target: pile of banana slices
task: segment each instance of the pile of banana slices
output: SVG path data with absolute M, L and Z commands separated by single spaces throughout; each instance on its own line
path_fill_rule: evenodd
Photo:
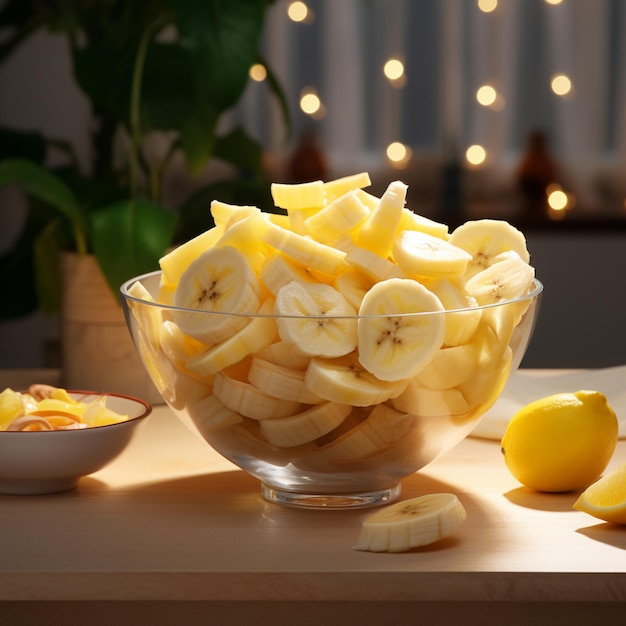
M 504 307 L 481 307 L 524 297 L 533 289 L 534 273 L 523 234 L 506 221 L 485 219 L 466 222 L 450 233 L 448 226 L 415 213 L 406 206 L 407 186 L 400 181 L 391 182 L 380 198 L 364 190 L 372 184 L 366 172 L 327 182 L 271 185 L 274 202 L 284 213 L 266 213 L 253 206 L 236 206 L 213 200 L 210 208 L 216 226 L 163 256 L 158 294 L 149 292 L 139 279 L 130 286 L 131 306 L 139 331 L 139 350 L 160 392 L 173 408 L 186 411 L 202 434 L 226 430 L 270 454 L 283 450 L 289 459 L 315 458 L 318 466 L 371 459 L 409 435 L 414 416 L 459 416 L 468 420 L 484 411 L 495 399 L 510 369 L 512 334 L 531 302 L 523 299 Z

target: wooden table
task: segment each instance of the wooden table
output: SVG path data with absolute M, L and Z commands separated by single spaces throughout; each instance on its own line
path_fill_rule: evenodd
M 470 438 L 420 472 L 403 481 L 403 498 L 439 490 L 457 493 L 469 516 L 455 537 L 409 553 L 380 555 L 353 550 L 361 520 L 369 511 L 304 511 L 267 503 L 260 498 L 259 483 L 213 452 L 209 446 L 179 423 L 167 407 L 158 406 L 127 450 L 106 469 L 81 480 L 76 490 L 48 496 L 0 496 L 0 624 L 171 624 L 249 624 L 253 622 L 291 624 L 534 624 L 623 623 L 626 604 L 626 528 L 609 525 L 571 508 L 577 494 L 545 495 L 519 486 L 505 468 L 497 442 Z M 610 467 L 626 462 L 626 441 L 620 441 Z M 8 383 L 7 373 L 0 372 L 0 387 Z

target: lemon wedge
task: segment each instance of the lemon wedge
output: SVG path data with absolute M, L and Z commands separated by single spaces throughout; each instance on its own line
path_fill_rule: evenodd
M 610 461 L 618 439 L 618 420 L 605 395 L 598 391 L 582 390 L 574 393 L 562 393 L 549 396 L 532 402 L 521 409 L 512 417 L 502 439 L 501 446 L 506 465 L 513 476 L 522 484 L 538 491 L 547 492 L 565 492 L 584 489 L 600 477 Z
M 579 497 L 573 505 L 574 509 L 582 511 L 602 520 L 613 523 L 626 525 L 626 462 L 588 487 Z

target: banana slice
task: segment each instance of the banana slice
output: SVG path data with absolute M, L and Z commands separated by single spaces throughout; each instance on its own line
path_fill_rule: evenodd
M 416 379 L 412 379 L 408 384 L 404 392 L 392 401 L 394 408 L 401 411 L 422 417 L 464 416 L 470 412 L 472 407 L 459 388 L 439 389 L 433 389 L 420 384 Z
M 174 319 L 183 332 L 200 341 L 210 345 L 220 343 L 235 334 L 249 322 L 246 314 L 256 313 L 261 303 L 261 284 L 243 254 L 232 247 L 210 248 L 192 262 L 182 276 L 174 294 L 174 305 L 202 312 L 198 313 L 181 310 L 174 312 Z
M 338 274 L 333 286 L 340 292 L 341 292 L 348 302 L 358 311 L 364 296 L 374 283 L 374 281 L 358 270 L 352 268 Z
M 326 401 L 312 392 L 305 386 L 305 370 L 299 370 L 278 365 L 257 357 L 253 357 L 250 369 L 248 373 L 248 381 L 256 387 L 263 390 L 267 395 L 277 398 L 307 404 L 319 404 Z
M 404 552 L 414 548 L 431 544 L 455 533 L 467 516 L 466 511 L 456 495 L 449 493 L 438 493 L 413 498 L 398 502 L 383 508 L 370 515 L 363 520 L 359 536 L 355 546 L 356 550 L 376 552 Z
M 386 381 L 398 381 L 412 378 L 429 362 L 442 345 L 445 335 L 445 316 L 439 313 L 445 310 L 438 298 L 424 286 L 416 281 L 407 279 L 390 279 L 374 285 L 365 295 L 359 310 L 358 337 L 359 361 L 363 367 L 379 379 Z M 409 315 L 423 312 L 427 315 Z
M 413 416 L 407 413 L 400 412 L 391 407 L 381 404 L 374 407 L 366 419 L 321 448 L 310 456 L 318 461 L 344 463 L 361 460 L 388 449 L 396 442 L 407 434 L 413 422 Z
M 370 213 L 369 209 L 361 202 L 354 191 L 350 191 L 309 217 L 304 222 L 304 230 L 317 241 L 326 245 L 333 246 L 347 233 L 351 231 L 367 218 Z
M 216 226 L 178 246 L 161 258 L 159 262 L 162 272 L 161 283 L 166 287 L 175 288 L 178 284 L 182 275 L 193 261 L 199 257 L 204 251 L 212 248 L 223 234 L 225 228 Z
M 337 249 L 320 243 L 312 239 L 281 227 L 268 221 L 267 228 L 260 233 L 260 237 L 270 246 L 281 251 L 301 265 L 308 268 L 317 270 L 325 274 L 333 275 L 346 268 L 345 253 Z
M 505 300 L 513 300 L 521 296 L 528 294 L 533 284 L 534 276 L 534 268 L 516 254 L 497 262 L 476 274 L 466 282 L 465 287 L 468 293 L 475 298 L 479 305 L 495 304 Z
M 370 250 L 359 246 L 353 245 L 347 250 L 345 258 L 346 262 L 351 266 L 361 272 L 374 283 L 386 280 L 392 278 L 404 278 L 407 276 L 398 265 Z
M 393 242 L 397 232 L 405 202 L 408 186 L 400 181 L 390 183 L 377 205 L 360 227 L 357 237 L 357 244 L 385 258 L 390 254 Z
M 426 233 L 445 240 L 449 239 L 448 227 L 446 224 L 432 220 L 420 215 L 405 207 L 402 212 L 400 221 L 399 230 L 414 230 Z
M 361 407 L 369 406 L 380 403 L 400 395 L 406 387 L 408 381 L 384 381 L 378 379 L 363 368 L 358 362 L 354 353 L 343 357 L 334 359 L 312 358 L 305 374 L 305 384 L 311 392 L 329 401 Z
M 210 206 L 210 212 L 213 218 L 215 225 L 224 229 L 236 222 L 248 216 L 259 212 L 259 208 L 252 206 L 232 205 L 216 200 L 212 200 Z
M 198 401 L 187 405 L 187 409 L 192 420 L 202 435 L 209 432 L 232 426 L 243 421 L 240 414 L 227 407 L 220 401 L 216 395 L 212 394 Z
M 270 189 L 274 203 L 277 207 L 285 209 L 304 209 L 316 207 L 322 208 L 325 204 L 326 193 L 324 183 L 320 180 L 310 182 L 295 184 L 272 183 Z
M 264 347 L 255 353 L 256 357 L 276 365 L 290 369 L 305 371 L 308 366 L 310 361 L 310 357 L 301 353 L 292 342 L 277 341 Z
M 304 381 L 309 391 L 329 401 L 354 406 L 368 406 L 379 403 L 397 396 L 403 392 L 407 384 L 405 381 L 393 382 L 379 380 L 359 365 L 355 354 L 351 354 L 344 357 L 334 359 L 312 358 L 306 371 Z
M 441 348 L 435 355 L 427 367 L 418 373 L 415 380 L 421 385 L 434 389 L 449 389 L 465 382 L 474 374 L 479 365 L 479 352 L 475 344 L 470 343 L 457 346 Z
M 257 352 L 278 339 L 278 332 L 276 324 L 271 314 L 273 307 L 273 299 L 269 298 L 259 307 L 258 314 L 251 318 L 246 318 L 247 324 L 234 335 L 221 343 L 206 350 L 197 353 L 186 362 L 186 367 L 197 376 L 204 377 L 213 375 L 225 368 L 240 362 L 249 355 Z
M 452 244 L 467 251 L 472 257 L 467 269 L 467 278 L 487 268 L 497 260 L 501 259 L 500 255 L 512 251 L 518 254 L 521 259 L 527 263 L 531 260 L 527 249 L 526 240 L 522 232 L 506 221 L 489 219 L 480 220 L 469 220 L 455 229 L 451 234 L 448 241 Z
M 357 339 L 357 328 L 356 311 L 338 291 L 328 285 L 322 284 L 307 284 L 296 281 L 292 281 L 279 290 L 275 301 L 274 312 L 278 315 L 277 322 L 278 330 L 282 340 L 296 344 L 301 353 L 311 356 L 321 356 L 331 358 L 345 355 L 356 349 Z
M 295 281 L 309 284 L 318 282 L 317 278 L 304 267 L 278 251 L 267 257 L 261 270 L 260 277 L 262 282 L 275 297 L 281 288 L 290 282 Z
M 223 234 L 215 244 L 215 248 L 232 247 L 238 250 L 245 258 L 254 272 L 258 276 L 268 254 L 269 249 L 266 243 L 261 238 L 262 234 L 269 224 L 265 214 L 256 208 L 254 213 L 247 214 L 243 213 L 234 215 L 227 225 Z
M 313 441 L 338 427 L 351 412 L 352 407 L 331 402 L 326 402 L 309 408 L 293 416 L 260 421 L 260 428 L 263 435 L 271 445 L 278 447 L 295 447 Z
M 445 346 L 456 346 L 469 342 L 481 319 L 482 313 L 475 298 L 467 293 L 457 282 L 443 278 L 428 282 L 428 287 L 440 300 L 447 312 L 445 316 L 446 322 L 446 329 L 444 341 Z
M 406 230 L 398 233 L 393 243 L 393 257 L 400 267 L 409 275 L 428 277 L 459 276 L 463 274 L 472 258 L 468 252 L 452 244 L 445 240 L 426 233 L 415 230 Z
M 336 199 L 353 190 L 361 190 L 365 187 L 369 187 L 371 184 L 369 173 L 365 172 L 361 172 L 356 174 L 343 177 L 333 180 L 324 183 L 324 187 L 327 205 Z
M 292 415 L 302 410 L 302 404 L 296 401 L 278 399 L 267 394 L 248 382 L 233 378 L 222 371 L 217 373 L 213 388 L 213 393 L 222 404 L 238 414 L 256 420 L 277 419 Z

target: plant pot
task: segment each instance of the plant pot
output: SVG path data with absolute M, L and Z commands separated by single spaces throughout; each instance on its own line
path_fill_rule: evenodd
M 148 375 L 133 344 L 119 300 L 114 295 L 106 282 L 94 256 L 63 252 L 61 259 L 62 291 L 61 332 L 62 385 L 67 389 L 104 391 L 139 397 L 153 404 L 161 404 L 163 400 Z

